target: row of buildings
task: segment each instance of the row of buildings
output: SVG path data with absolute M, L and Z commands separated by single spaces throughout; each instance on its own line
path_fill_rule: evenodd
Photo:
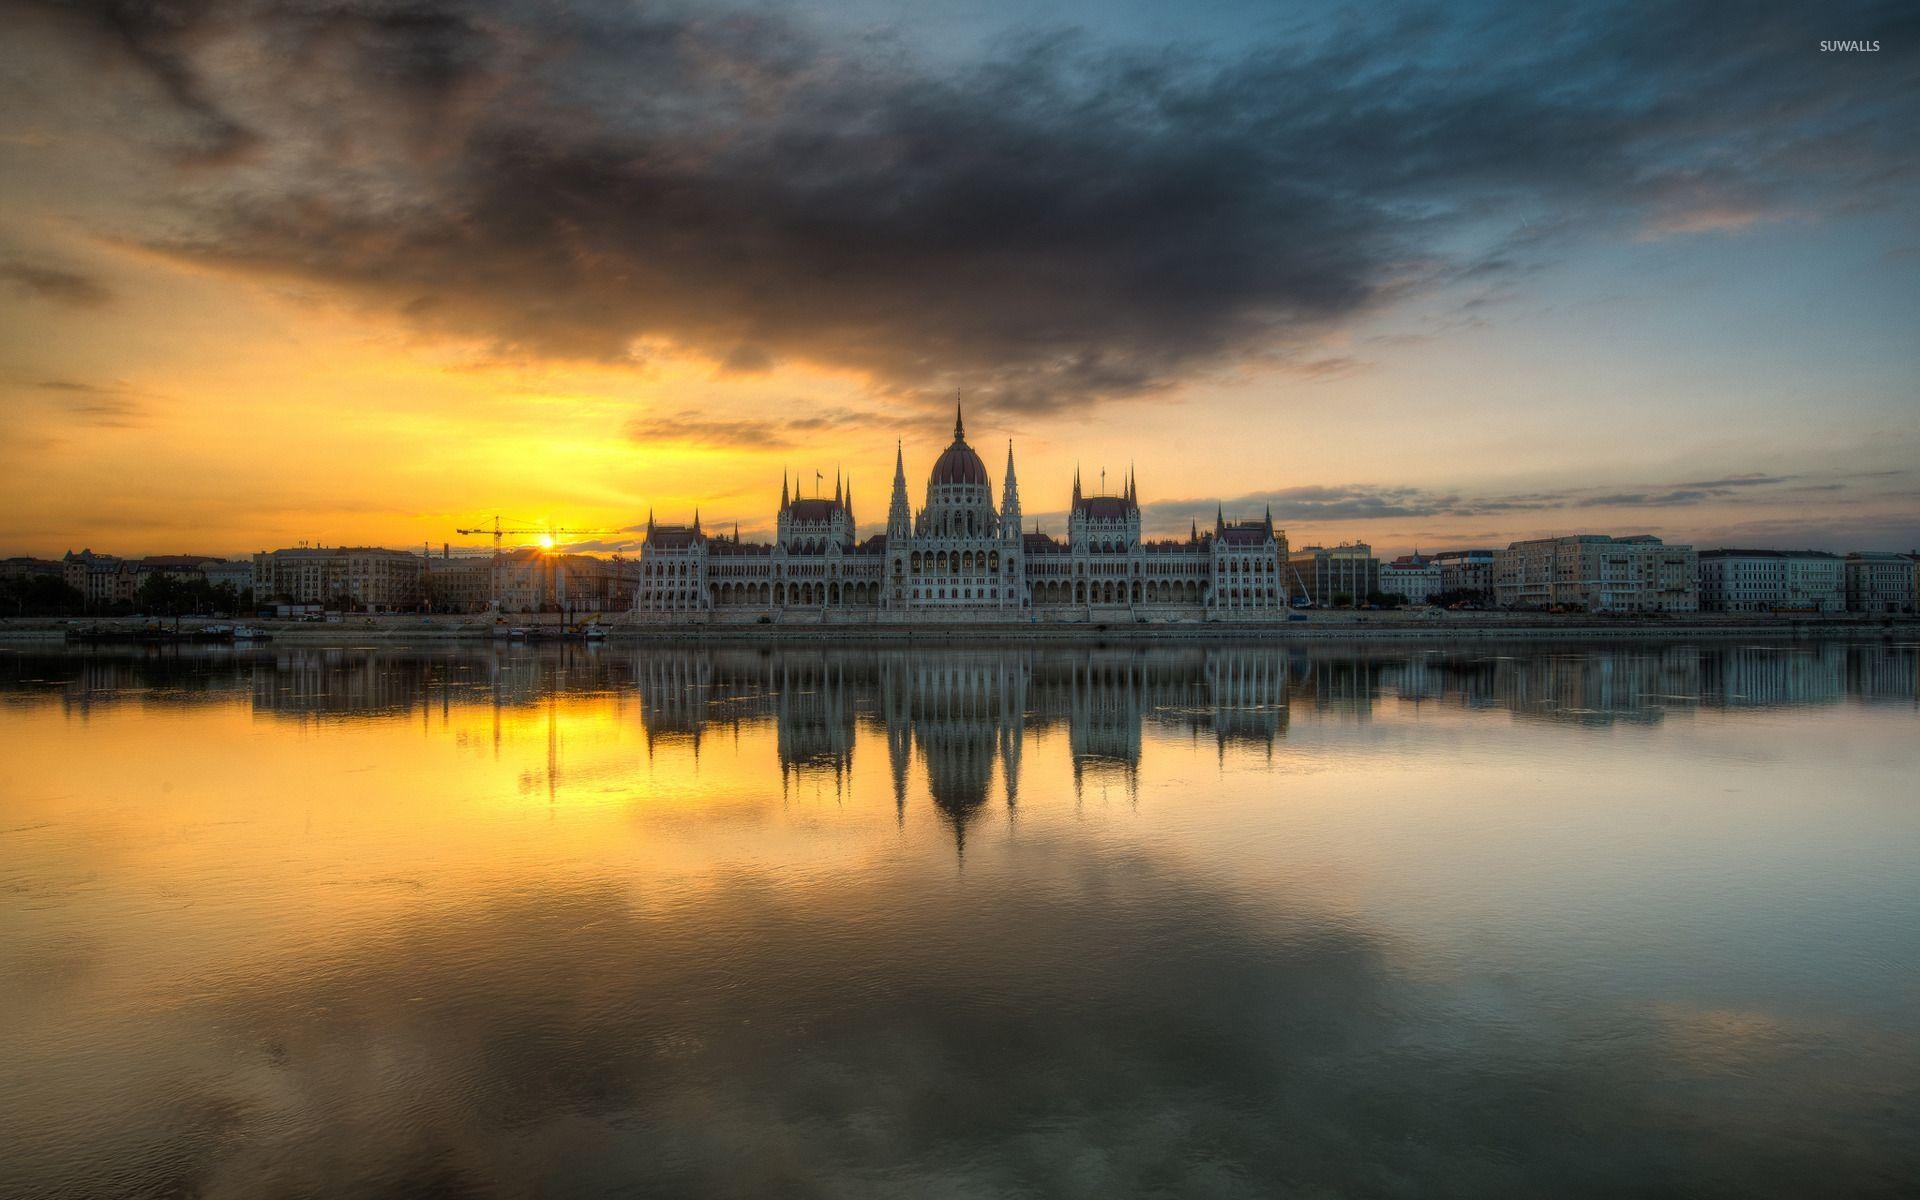
M 1130 470 L 1116 492 L 1086 491 L 1076 471 L 1063 537 L 1025 525 L 1011 442 L 998 495 L 957 410 L 952 441 L 934 461 L 918 508 L 909 498 L 903 449 L 897 452 L 885 531 L 860 538 L 851 484 L 836 477 L 832 496 L 798 496 L 783 477 L 771 543 L 706 530 L 697 511 L 686 525 L 649 520 L 633 560 L 524 549 L 488 555 L 356 547 L 303 547 L 262 552 L 243 562 L 182 556 L 132 561 L 80 551 L 55 564 L 90 604 L 131 601 L 144 573 L 162 569 L 229 583 L 259 604 L 288 603 L 378 611 L 635 613 L 641 621 L 761 621 L 788 617 L 963 620 L 1163 620 L 1271 618 L 1293 605 L 1339 607 L 1395 598 L 1422 605 L 1437 598 L 1505 608 L 1627 613 L 1913 613 L 1920 590 L 1920 554 L 1696 549 L 1650 536 L 1578 535 L 1513 542 L 1504 549 L 1459 549 L 1381 561 L 1365 543 L 1292 548 L 1270 514 L 1230 520 L 1220 506 L 1209 528 L 1192 521 L 1187 537 L 1144 537 L 1137 483 Z
M 637 565 L 619 558 L 604 559 L 582 554 L 555 554 L 529 548 L 494 554 L 456 554 L 445 545 L 438 554 L 384 548 L 303 546 L 257 553 L 249 558 L 230 559 L 203 555 L 163 555 L 128 559 L 83 549 L 56 560 L 17 557 L 0 560 L 0 579 L 42 576 L 63 580 L 90 610 L 136 605 L 143 585 L 156 576 L 229 588 L 236 599 L 264 607 L 277 604 L 378 612 L 432 611 L 450 613 L 571 611 L 582 613 L 624 611 L 632 606 Z
M 1625 537 L 1587 534 L 1513 542 L 1503 549 L 1454 550 L 1379 560 L 1365 544 L 1304 548 L 1292 557 L 1303 594 L 1322 606 L 1380 593 L 1422 605 L 1435 598 L 1470 598 L 1500 608 L 1629 613 L 1826 613 L 1897 614 L 1914 612 L 1920 593 L 1920 554 L 1726 548 L 1701 550 L 1646 535 Z
M 1024 526 L 1011 444 L 996 507 L 991 480 L 956 411 L 953 440 L 934 462 L 920 508 L 910 505 L 903 452 L 897 452 L 886 532 L 859 539 L 850 486 L 836 477 L 833 496 L 795 497 L 783 478 L 774 541 L 759 544 L 707 533 L 696 515 L 690 524 L 647 523 L 633 608 L 655 619 L 759 619 L 789 612 L 919 614 L 942 617 L 1257 618 L 1299 603 L 1335 608 L 1393 596 L 1420 605 L 1435 597 L 1466 598 L 1504 608 L 1628 613 L 1759 612 L 1911 613 L 1919 587 L 1920 555 L 1726 550 L 1704 551 L 1646 536 L 1580 535 L 1515 542 L 1503 549 L 1465 549 L 1380 561 L 1365 544 L 1292 548 L 1270 516 L 1229 521 L 1220 508 L 1210 530 L 1192 523 L 1187 538 L 1144 538 L 1137 484 L 1130 471 L 1117 493 L 1088 493 L 1076 471 L 1064 539 Z

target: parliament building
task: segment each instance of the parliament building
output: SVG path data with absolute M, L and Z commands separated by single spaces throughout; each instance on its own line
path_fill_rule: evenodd
M 1228 521 L 1221 510 L 1208 531 L 1194 524 L 1187 539 L 1147 540 L 1142 537 L 1140 506 L 1131 472 L 1118 494 L 1085 494 L 1076 471 L 1065 539 L 1024 528 L 1011 442 L 997 507 L 985 463 L 965 439 L 964 422 L 957 411 L 953 440 L 934 463 L 919 510 L 910 505 L 903 454 L 898 449 L 885 533 L 858 539 L 851 486 L 836 477 L 833 498 L 794 496 L 783 478 L 775 540 L 769 545 L 706 532 L 696 511 L 691 525 L 660 524 L 649 516 L 634 593 L 634 610 L 642 619 L 719 621 L 902 621 L 912 619 L 1001 621 L 1271 618 L 1287 607 L 1287 542 L 1267 512 L 1261 519 Z

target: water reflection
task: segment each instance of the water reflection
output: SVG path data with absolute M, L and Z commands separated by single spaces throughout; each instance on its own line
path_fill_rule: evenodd
M 789 1195 L 1900 1195 L 1920 1170 L 1920 816 L 1911 801 L 1920 695 L 1915 646 L 1863 641 L 1770 646 L 1156 647 L 950 649 L 467 647 L 0 654 L 0 1062 L 0 1195 Z

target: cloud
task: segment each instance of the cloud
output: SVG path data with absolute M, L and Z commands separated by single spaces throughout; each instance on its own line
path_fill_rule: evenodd
M 1910 187 L 1920 103 L 1909 87 L 1920 19 L 1891 3 L 1820 13 L 1820 31 L 1840 24 L 1884 39 L 1873 61 L 1819 55 L 1804 7 L 1610 6 L 1579 15 L 1401 10 L 1232 54 L 1108 45 L 1075 33 L 1011 35 L 963 62 L 920 53 L 903 34 L 839 33 L 796 10 L 659 5 L 201 0 L 181 6 L 82 5 L 56 21 L 169 101 L 189 128 L 184 151 L 202 168 L 193 191 L 167 194 L 167 222 L 134 238 L 194 262 L 326 283 L 437 330 L 538 354 L 623 359 L 637 339 L 664 339 L 739 372 L 793 359 L 857 371 L 909 402 L 966 386 L 984 407 L 1027 412 L 1158 391 L 1250 359 L 1323 371 L 1352 365 L 1299 354 L 1318 334 L 1422 291 L 1514 275 L 1572 236 L 1714 228 L 1882 202 Z M 135 130 L 165 154 L 184 153 L 176 122 Z
M 141 396 L 117 386 L 107 387 L 71 380 L 57 379 L 42 381 L 35 385 L 38 390 L 52 394 L 61 410 L 89 424 L 110 428 L 125 428 L 142 425 L 147 414 L 147 407 Z
M 1810 483 L 1808 475 L 1753 472 L 1707 480 L 1642 487 L 1631 490 L 1569 489 L 1555 491 L 1477 494 L 1400 485 L 1362 484 L 1305 486 L 1253 492 L 1223 499 L 1193 498 L 1148 501 L 1142 505 L 1143 525 L 1148 531 L 1182 533 L 1194 519 L 1204 524 L 1219 510 L 1230 519 L 1257 517 L 1270 510 L 1277 524 L 1310 526 L 1319 523 L 1483 517 L 1519 513 L 1577 512 L 1586 509 L 1688 509 L 1711 505 L 1774 504 L 1792 503 L 1791 497 L 1814 489 L 1828 495 L 1850 491 L 1860 474 Z M 1040 512 L 1039 517 L 1058 519 L 1065 514 Z
M 779 416 L 720 417 L 691 407 L 671 412 L 650 413 L 630 419 L 624 428 L 630 440 L 644 443 L 663 442 L 682 444 L 745 448 L 778 449 L 816 440 L 820 434 L 873 420 L 873 416 L 843 407 L 815 407 L 795 415 Z
M 102 307 L 112 300 L 112 292 L 104 285 L 90 276 L 67 269 L 29 263 L 17 260 L 0 262 L 0 283 L 8 284 L 16 291 L 29 297 L 83 309 Z

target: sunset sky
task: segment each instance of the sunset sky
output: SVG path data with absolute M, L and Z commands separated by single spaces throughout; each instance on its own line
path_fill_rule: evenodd
M 1519 3 L 1408 7 L 1074 0 L 703 4 L 298 0 L 0 4 L 0 554 L 246 552 L 301 542 L 482 546 L 453 532 L 492 519 L 606 530 L 588 548 L 627 548 L 648 515 L 768 532 L 783 476 L 850 475 L 863 533 L 883 528 L 896 439 L 916 501 L 964 396 L 969 435 L 996 477 L 1013 441 L 1027 517 L 1058 531 L 1076 463 L 1090 487 L 1135 468 L 1150 533 L 1270 506 L 1294 543 L 1366 539 L 1387 553 L 1573 532 L 1651 532 L 1704 545 L 1903 549 L 1920 545 L 1920 15 L 1913 3 L 1559 6 Z M 1822 53 L 1822 39 L 1878 39 L 1878 52 Z

